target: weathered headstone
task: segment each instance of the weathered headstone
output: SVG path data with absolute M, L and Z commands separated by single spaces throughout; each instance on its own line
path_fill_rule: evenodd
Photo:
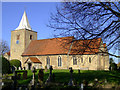
M 68 84 L 69 86 L 73 86 L 74 82 L 73 81 L 72 73 L 73 73 L 72 67 L 69 68 L 70 74 L 70 80 Z
M 52 71 L 53 69 L 51 65 L 49 69 L 50 69 L 50 71 L 49 76 L 45 83 L 46 84 L 50 83 L 50 81 L 51 83 L 53 79 L 52 78 Z
M 32 84 L 34 87 L 35 83 L 35 74 L 36 70 L 34 66 L 33 68 L 33 72 L 32 70 L 33 74 Z
M 83 83 L 81 83 L 81 90 L 83 90 L 84 86 L 83 87 Z
M 44 74 L 43 71 L 45 69 L 40 69 L 38 75 L 38 81 L 41 86 L 43 85 Z
M 94 80 L 94 85 L 92 86 L 96 87 L 98 83 L 98 79 L 96 77 Z

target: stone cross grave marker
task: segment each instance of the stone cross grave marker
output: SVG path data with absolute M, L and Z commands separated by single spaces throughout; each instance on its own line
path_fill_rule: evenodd
M 50 82 L 52 82 L 52 71 L 53 69 L 51 65 L 49 69 L 50 69 L 50 71 L 49 76 L 45 83 L 48 84 Z
M 70 80 L 68 84 L 69 86 L 73 86 L 73 79 L 72 75 L 73 71 L 71 66 L 69 69 L 70 73 Z

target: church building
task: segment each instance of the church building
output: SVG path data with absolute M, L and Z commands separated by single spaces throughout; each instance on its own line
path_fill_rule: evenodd
M 53 67 L 53 69 L 67 69 L 70 67 L 74 68 L 72 69 L 91 70 L 108 70 L 109 68 L 109 56 L 107 53 L 107 48 L 105 42 L 104 44 L 101 38 L 100 38 L 85 40 L 76 40 L 73 36 L 67 37 L 56 38 L 44 39 L 37 40 L 37 32 L 33 30 L 32 29 L 28 21 L 28 20 L 25 10 L 24 13 L 18 27 L 15 30 L 11 31 L 11 41 L 10 52 L 5 54 L 6 59 L 8 56 L 10 60 L 15 59 L 17 59 L 21 61 L 22 65 L 22 67 L 25 67 L 27 69 L 31 69 L 34 67 L 37 69 L 43 68 L 47 67 L 48 69 L 51 64 Z

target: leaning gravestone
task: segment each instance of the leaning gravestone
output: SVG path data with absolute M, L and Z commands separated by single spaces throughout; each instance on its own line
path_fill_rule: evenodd
M 41 86 L 43 85 L 43 81 L 44 75 L 43 70 L 45 69 L 40 69 L 38 75 L 38 81 Z
M 70 80 L 68 84 L 69 86 L 73 86 L 74 82 L 73 81 L 72 73 L 73 73 L 72 67 L 69 68 L 70 74 Z

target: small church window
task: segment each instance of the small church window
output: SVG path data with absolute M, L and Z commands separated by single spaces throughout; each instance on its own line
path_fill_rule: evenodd
M 58 66 L 62 66 L 62 59 L 59 55 L 58 60 Z
M 49 56 L 45 59 L 47 59 L 47 65 L 50 65 L 50 60 Z
M 21 39 L 20 38 L 20 34 L 18 35 L 17 36 L 17 40 Z
M 32 34 L 31 36 L 30 34 L 30 40 L 34 39 L 33 38 Z
M 16 44 L 19 44 L 19 40 L 18 41 L 17 39 Z
M 73 65 L 77 65 L 77 61 L 76 56 L 73 56 Z
M 89 57 L 89 63 L 91 63 L 91 57 Z

